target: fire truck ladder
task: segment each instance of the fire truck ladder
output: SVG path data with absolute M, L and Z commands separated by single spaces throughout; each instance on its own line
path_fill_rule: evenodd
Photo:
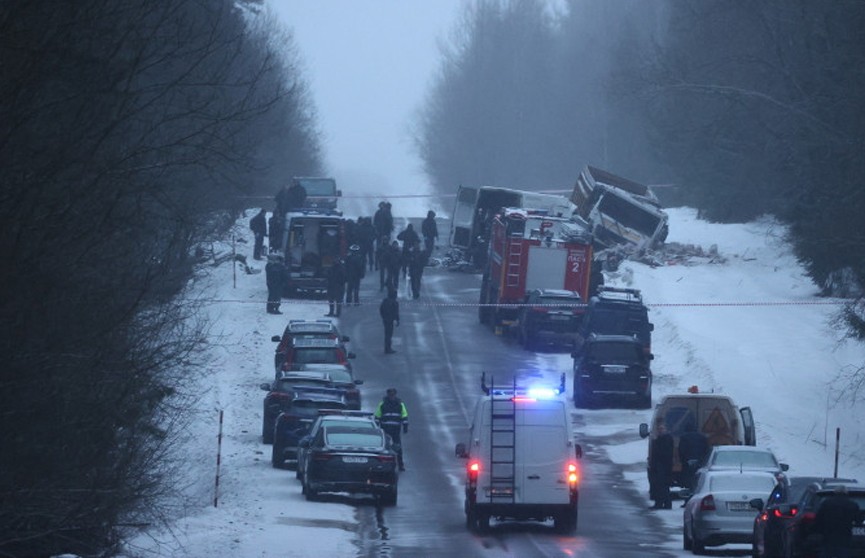
M 491 399 L 490 478 L 490 500 L 494 503 L 515 503 L 516 479 L 516 404 L 514 400 L 517 388 L 515 379 L 512 387 L 496 392 L 493 378 L 491 377 L 490 389 Z
M 522 258 L 523 258 L 523 243 L 518 240 L 513 240 L 509 239 L 507 246 L 506 286 L 511 287 L 518 287 L 520 282 Z

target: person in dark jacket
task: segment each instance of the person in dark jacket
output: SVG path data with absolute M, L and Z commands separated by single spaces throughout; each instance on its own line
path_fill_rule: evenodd
M 346 275 L 345 266 L 342 260 L 337 258 L 329 269 L 327 277 L 327 294 L 329 306 L 329 311 L 327 316 L 336 317 L 340 317 L 342 301 L 345 295 Z
M 672 509 L 672 502 L 670 491 L 672 480 L 674 449 L 674 439 L 666 430 L 663 420 L 659 420 L 656 424 L 657 437 L 652 441 L 649 471 L 650 497 L 655 502 L 651 509 Z
M 356 243 L 350 246 L 349 253 L 346 259 L 345 266 L 345 273 L 347 289 L 346 292 L 346 304 L 359 305 L 359 289 L 361 280 L 365 274 L 365 263 L 360 252 L 360 248 Z
M 264 238 L 267 236 L 267 225 L 265 209 L 262 208 L 250 221 L 249 226 L 254 235 L 254 244 L 253 259 L 258 260 L 262 260 L 262 255 Z
M 424 249 L 428 254 L 432 254 L 436 241 L 438 238 L 437 224 L 435 220 L 436 215 L 434 211 L 430 210 L 422 223 L 421 230 L 424 242 Z
M 277 251 L 281 250 L 282 246 L 285 223 L 284 215 L 274 212 L 268 221 L 269 237 L 269 251 Z
M 835 487 L 833 493 L 824 500 L 817 509 L 815 521 L 815 531 L 822 534 L 821 558 L 846 558 L 851 556 L 852 530 L 853 524 L 858 521 L 860 510 L 858 505 L 849 497 L 846 486 L 840 485 Z
M 409 276 L 413 299 L 420 299 L 421 280 L 424 270 L 428 260 L 428 251 L 422 250 L 419 243 L 416 243 L 409 255 Z
M 375 268 L 379 271 L 380 283 L 380 291 L 384 290 L 386 283 L 385 281 L 386 277 L 386 265 L 385 267 L 386 254 L 390 248 L 390 244 L 386 236 L 382 236 L 376 243 L 375 260 Z
M 265 267 L 265 273 L 268 292 L 267 313 L 272 314 L 283 314 L 280 310 L 280 304 L 288 277 L 286 269 L 284 265 L 282 256 L 274 254 L 268 257 L 268 262 Z
M 692 418 L 684 423 L 682 433 L 679 440 L 678 453 L 683 475 L 682 482 L 683 486 L 693 491 L 696 480 L 696 471 L 703 466 L 710 450 L 708 439 L 703 433 L 699 432 L 696 426 L 695 422 Z
M 394 325 L 398 326 L 400 321 L 399 314 L 399 304 L 397 300 L 397 293 L 395 289 L 389 289 L 387 296 L 380 305 L 380 315 L 382 319 L 384 327 L 384 354 L 392 354 L 396 352 L 392 347 L 392 338 L 394 329 Z
M 377 234 L 370 217 L 360 217 L 358 220 L 358 228 L 357 233 L 361 254 L 363 258 L 367 263 L 370 271 L 374 270 L 375 266 L 375 260 L 374 247 Z
M 398 463 L 400 471 L 405 471 L 401 439 L 401 435 L 408 432 L 408 413 L 405 405 L 397 395 L 397 391 L 394 387 L 386 390 L 386 395 L 376 408 L 374 412 L 374 416 L 376 421 L 380 426 L 391 438 L 398 456 Z
M 394 227 L 393 224 L 393 217 L 391 211 L 391 206 L 389 202 L 383 201 L 379 203 L 379 208 L 375 213 L 373 217 L 373 224 L 376 231 L 377 237 L 386 236 L 389 242 Z
M 307 194 L 305 187 L 298 182 L 296 182 L 286 191 L 285 202 L 287 206 L 287 211 L 296 211 L 302 209 L 305 205 Z
M 398 241 L 394 240 L 389 247 L 385 249 L 382 255 L 382 264 L 384 267 L 386 275 L 385 282 L 385 286 L 389 289 L 396 291 L 398 287 L 400 269 L 402 261 L 402 255 Z
M 414 229 L 413 224 L 409 223 L 404 230 L 397 235 L 397 239 L 403 242 L 402 251 L 402 266 L 403 276 L 406 277 L 407 275 L 409 259 L 409 253 L 414 246 L 420 242 L 420 238 Z

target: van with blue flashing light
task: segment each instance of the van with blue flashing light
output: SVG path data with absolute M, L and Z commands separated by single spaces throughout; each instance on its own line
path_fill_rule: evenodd
M 577 526 L 580 473 L 581 446 L 575 442 L 568 406 L 563 395 L 565 388 L 564 373 L 558 387 L 522 386 L 515 381 L 498 385 L 491 379 L 489 386 L 484 373 L 481 383 L 484 394 L 476 405 L 468 435 L 468 441 L 457 444 L 455 454 L 466 460 L 466 478 L 464 508 L 467 528 L 478 533 L 490 530 L 492 518 L 498 521 L 516 520 L 553 521 L 554 527 L 559 533 L 573 533 Z

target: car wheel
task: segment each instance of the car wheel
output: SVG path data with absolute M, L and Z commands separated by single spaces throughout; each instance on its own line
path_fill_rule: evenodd
M 284 452 L 282 446 L 278 441 L 274 441 L 272 448 L 272 467 L 275 468 L 280 469 L 284 468 Z
M 652 409 L 652 396 L 650 392 L 649 394 L 640 396 L 639 398 L 638 407 L 641 409 Z
M 478 525 L 477 514 L 474 505 L 466 503 L 466 528 L 470 531 L 474 532 L 478 530 Z
M 490 529 L 490 513 L 477 513 L 477 531 L 480 533 L 488 533 Z
M 683 524 L 683 550 L 688 551 L 692 550 L 692 542 L 688 535 L 687 530 L 686 524 Z
M 268 414 L 264 412 L 264 416 L 262 422 L 262 440 L 264 444 L 273 444 L 273 434 L 274 422 Z
M 300 468 L 300 462 L 299 459 L 295 467 L 295 473 L 296 479 L 301 480 L 302 480 L 302 472 Z
M 691 536 L 692 549 L 691 549 L 694 555 L 705 555 L 705 545 L 699 537 L 694 529 L 692 523 L 691 530 L 692 538 Z

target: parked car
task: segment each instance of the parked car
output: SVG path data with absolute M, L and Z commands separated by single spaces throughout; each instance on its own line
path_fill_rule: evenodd
M 322 392 L 317 389 L 307 390 L 301 388 L 293 392 L 293 397 L 290 404 L 279 413 L 275 420 L 273 428 L 272 465 L 276 468 L 283 468 L 287 460 L 295 461 L 297 457 L 298 442 L 308 431 L 313 422 L 317 417 L 320 410 L 324 409 L 341 411 L 347 409 L 347 404 L 342 394 L 331 392 Z
M 358 387 L 364 383 L 363 380 L 355 379 L 353 371 L 350 366 L 339 364 L 308 363 L 306 364 L 296 364 L 291 366 L 291 371 L 310 372 L 319 372 L 325 374 L 326 386 L 341 390 L 349 406 L 349 409 L 358 410 L 361 408 L 361 393 Z
M 786 463 L 780 463 L 771 450 L 749 446 L 731 445 L 720 445 L 712 448 L 706 460 L 703 470 L 756 470 L 769 472 L 775 475 L 777 479 L 781 478 L 784 472 L 790 469 Z
M 355 353 L 348 351 L 342 340 L 334 338 L 322 338 L 292 337 L 284 354 L 280 357 L 282 362 L 280 366 L 276 371 L 277 378 L 281 372 L 291 370 L 293 366 L 300 364 L 341 364 L 351 367 L 350 359 L 356 358 Z
M 556 289 L 533 289 L 526 294 L 524 305 L 519 311 L 517 333 L 520 342 L 528 351 L 539 345 L 560 345 L 573 346 L 585 309 L 582 298 L 576 291 Z
M 301 480 L 305 469 L 305 461 L 308 453 L 309 443 L 302 443 L 303 439 L 312 440 L 324 426 L 347 426 L 359 428 L 369 428 L 375 430 L 379 429 L 372 412 L 351 410 L 320 409 L 318 416 L 302 439 L 297 451 L 297 458 L 296 477 Z
M 278 344 L 275 350 L 274 360 L 275 368 L 277 375 L 282 369 L 282 365 L 286 358 L 286 353 L 290 350 L 291 346 L 292 340 L 296 338 L 320 338 L 340 340 L 344 344 L 350 341 L 349 337 L 341 334 L 335 323 L 329 320 L 290 320 L 284 330 L 282 336 L 275 335 L 270 339 Z
M 778 482 L 765 501 L 758 499 L 751 500 L 751 506 L 759 512 L 753 523 L 752 534 L 753 557 L 768 557 L 819 556 L 821 537 L 814 529 L 817 511 L 822 501 L 840 485 L 846 486 L 848 494 L 859 506 L 860 514 L 857 525 L 853 527 L 853 546 L 850 556 L 865 556 L 865 487 L 854 479 L 809 477 L 789 477 Z
M 265 444 L 271 444 L 273 440 L 273 429 L 276 418 L 280 412 L 290 408 L 296 392 L 302 389 L 317 389 L 332 390 L 329 385 L 330 381 L 328 374 L 317 371 L 297 371 L 295 372 L 285 372 L 277 379 L 272 382 L 260 384 L 260 389 L 268 392 L 263 401 L 262 434 L 262 439 Z
M 654 325 L 648 319 L 648 309 L 645 305 L 640 291 L 636 289 L 607 287 L 600 286 L 596 295 L 591 297 L 586 308 L 581 324 L 576 337 L 574 351 L 580 353 L 585 342 L 592 334 L 636 336 L 641 341 L 645 354 L 651 354 L 651 333 L 654 329 Z
M 342 426 L 325 426 L 311 439 L 303 440 L 304 446 L 308 445 L 305 468 L 302 478 L 302 491 L 307 500 L 315 500 L 321 492 L 342 492 L 371 494 L 379 498 L 382 504 L 392 506 L 397 504 L 398 488 L 397 455 L 393 449 L 390 438 L 381 429 L 375 430 L 365 428 Z
M 652 399 L 652 375 L 650 365 L 653 356 L 644 353 L 642 344 L 636 336 L 592 334 L 585 342 L 581 351 L 572 353 L 573 360 L 573 399 L 575 407 L 585 407 L 604 398 L 618 400 L 634 401 L 640 408 L 650 408 Z
M 726 445 L 739 445 L 754 446 L 756 442 L 756 431 L 752 412 L 749 407 L 739 407 L 729 396 L 718 393 L 701 393 L 697 386 L 691 386 L 687 393 L 666 395 L 655 407 L 651 420 L 652 430 L 646 422 L 639 425 L 639 433 L 642 438 L 648 438 L 647 473 L 650 469 L 654 458 L 651 451 L 653 441 L 657 436 L 657 424 L 662 421 L 667 431 L 673 436 L 674 446 L 673 485 L 685 486 L 687 475 L 686 465 L 680 462 L 678 452 L 679 439 L 684 432 L 692 428 L 706 436 L 709 446 Z
M 752 500 L 765 497 L 777 481 L 772 473 L 761 471 L 741 471 L 717 470 L 704 472 L 699 476 L 693 495 L 686 501 L 683 517 L 683 548 L 697 554 L 705 553 L 705 546 L 716 546 L 734 543 L 751 543 L 755 511 L 751 504 Z

